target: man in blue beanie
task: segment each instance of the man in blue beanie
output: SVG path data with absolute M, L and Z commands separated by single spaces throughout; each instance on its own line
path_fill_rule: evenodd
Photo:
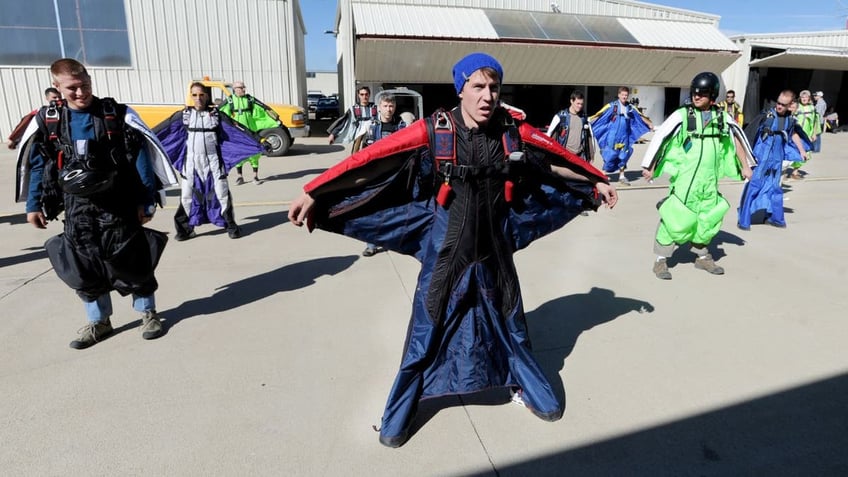
M 603 200 L 611 208 L 618 198 L 603 173 L 564 149 L 529 125 L 514 119 L 499 101 L 503 70 L 496 59 L 481 52 L 463 57 L 453 68 L 453 80 L 461 104 L 450 111 L 439 110 L 431 117 L 416 122 L 343 160 L 305 186 L 304 193 L 290 206 L 289 219 L 294 225 L 320 228 L 377 244 L 389 251 L 413 256 L 422 262 L 403 359 L 381 421 L 380 443 L 395 448 L 407 441 L 419 401 L 439 397 L 470 394 L 495 389 L 506 402 L 510 391 L 535 415 L 550 422 L 560 418 L 564 408 L 531 352 L 513 254 L 536 239 L 555 231 L 586 209 L 597 209 Z

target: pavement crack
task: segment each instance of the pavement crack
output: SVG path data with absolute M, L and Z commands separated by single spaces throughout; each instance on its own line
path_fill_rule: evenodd
M 413 297 L 405 285 L 403 278 L 400 273 L 397 266 L 390 253 L 388 255 L 394 271 L 399 280 L 401 287 L 406 295 L 411 305 L 413 302 Z
M 496 477 L 500 476 L 499 472 L 494 463 L 491 454 L 483 441 L 469 412 L 467 405 L 463 399 L 462 395 L 457 396 L 462 404 L 463 409 L 474 432 L 477 437 L 478 441 L 490 464 L 492 471 Z
M 27 280 L 18 286 L 6 293 L 0 296 L 0 301 L 11 295 L 13 293 L 39 278 L 52 270 L 52 267 L 46 270 Z

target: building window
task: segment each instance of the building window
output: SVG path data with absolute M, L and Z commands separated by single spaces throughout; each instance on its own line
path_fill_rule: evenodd
M 311 72 L 307 71 L 306 73 L 306 77 L 309 78 L 314 78 L 316 77 L 316 73 L 315 72 Z
M 123 0 L 0 0 L 0 53 L 0 65 L 48 65 L 59 58 L 68 57 L 76 59 L 88 66 L 131 66 L 128 30 Z

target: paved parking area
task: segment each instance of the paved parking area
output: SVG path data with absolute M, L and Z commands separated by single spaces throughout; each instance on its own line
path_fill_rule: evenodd
M 622 192 L 619 207 L 578 219 L 516 256 L 535 353 L 567 405 L 562 421 L 544 423 L 514 404 L 484 405 L 457 399 L 421 413 L 421 427 L 400 450 L 381 447 L 375 431 L 399 363 L 418 267 L 413 259 L 387 252 L 363 259 L 361 242 L 321 232 L 310 234 L 285 222 L 287 206 L 305 182 L 345 156 L 342 147 L 327 145 L 322 136 L 297 140 L 288 156 L 261 160 L 265 184 L 233 187 L 237 216 L 247 235 L 237 241 L 211 226 L 200 227 L 195 240 L 170 242 L 158 270 L 158 305 L 170 329 L 158 341 L 142 341 L 128 298 L 115 298 L 115 335 L 85 351 L 67 347 L 85 318 L 78 299 L 53 273 L 42 249 L 43 241 L 62 230 L 59 222 L 39 231 L 25 223 L 22 204 L 13 204 L 14 156 L 4 148 L 0 154 L 6 173 L 0 177 L 0 300 L 4 312 L 0 332 L 0 467 L 5 475 L 587 475 L 847 475 L 848 447 L 846 284 L 848 220 L 848 133 L 825 136 L 824 152 L 806 167 L 807 179 L 787 184 L 788 229 L 755 226 L 749 233 L 738 230 L 730 212 L 712 250 L 727 274 L 714 277 L 694 268 L 692 255 L 684 250 L 674 256 L 670 283 L 653 278 L 651 246 L 657 219 L 655 204 L 665 193 L 662 181 L 649 185 L 640 180 Z M 171 233 L 177 193 L 173 190 L 169 208 L 158 213 L 151 226 Z M 735 210 L 743 185 L 727 181 L 721 188 Z

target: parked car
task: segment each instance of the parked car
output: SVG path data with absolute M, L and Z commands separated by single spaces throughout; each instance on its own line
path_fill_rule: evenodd
M 320 99 L 326 97 L 320 93 L 308 93 L 308 109 L 310 112 L 314 112 L 317 104 Z
M 338 100 L 331 98 L 322 98 L 317 101 L 315 112 L 315 119 L 318 120 L 324 118 L 333 119 L 339 117 L 339 104 Z

